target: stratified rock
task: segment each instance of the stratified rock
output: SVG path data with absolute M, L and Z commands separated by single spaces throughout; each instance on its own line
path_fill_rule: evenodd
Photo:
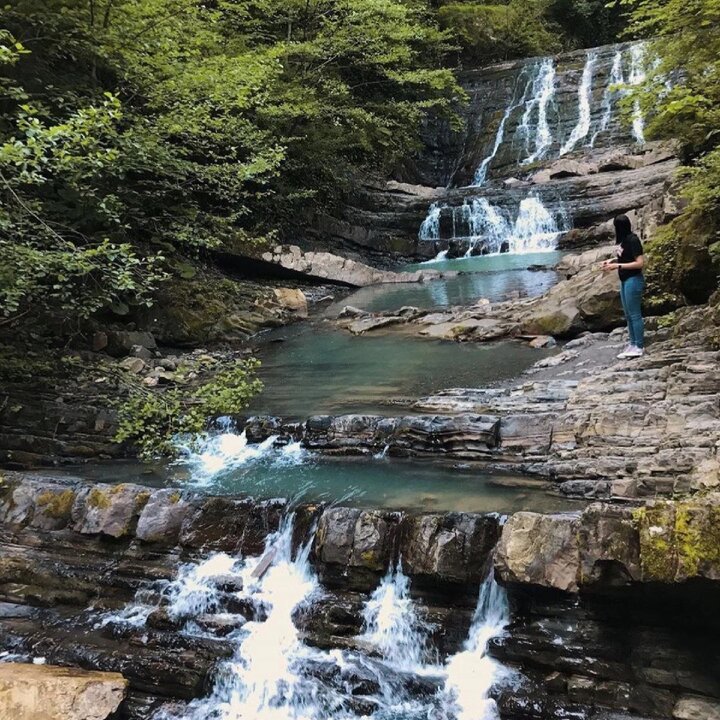
M 75 531 L 84 534 L 102 534 L 117 538 L 129 535 L 134 531 L 140 513 L 150 498 L 150 491 L 142 486 L 130 484 L 120 484 L 116 485 L 97 485 L 79 490 L 72 508 L 72 518 Z
M 390 326 L 396 324 L 404 322 L 405 318 L 398 316 L 369 316 L 354 321 L 348 326 L 348 330 L 355 335 L 360 335 L 366 332 Z
M 120 673 L 91 671 L 47 665 L 0 663 L 0 717 L 9 720 L 104 720 L 117 710 L 125 695 L 128 683 Z
M 522 512 L 512 515 L 504 526 L 495 554 L 495 569 L 504 582 L 538 585 L 576 593 L 579 587 L 580 556 L 578 538 L 578 518 L 571 515 L 544 515 L 528 512 Z
M 177 542 L 183 521 L 190 507 L 188 503 L 182 499 L 182 495 L 179 491 L 170 489 L 162 489 L 153 492 L 139 517 L 136 532 L 136 536 L 145 542 L 160 542 L 173 545 Z
M 403 521 L 400 555 L 403 561 L 403 570 L 415 581 L 436 586 L 440 582 L 457 583 L 465 585 L 478 585 L 482 582 L 488 558 L 499 537 L 499 522 L 497 517 L 490 515 L 485 516 L 461 513 L 410 516 Z

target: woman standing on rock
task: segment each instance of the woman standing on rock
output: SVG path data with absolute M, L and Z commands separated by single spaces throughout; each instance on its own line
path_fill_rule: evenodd
M 630 219 L 625 215 L 620 215 L 613 219 L 617 241 L 616 252 L 619 259 L 605 261 L 602 266 L 603 271 L 607 272 L 617 268 L 621 285 L 620 291 L 622 304 L 627 323 L 629 335 L 629 345 L 617 357 L 622 359 L 640 357 L 644 354 L 644 323 L 642 315 L 642 298 L 645 286 L 643 273 L 644 261 L 643 249 L 640 239 L 632 230 Z

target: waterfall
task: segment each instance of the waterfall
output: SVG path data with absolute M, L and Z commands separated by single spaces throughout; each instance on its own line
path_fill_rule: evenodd
M 478 602 L 468 636 L 461 651 L 449 659 L 446 665 L 447 675 L 443 693 L 452 707 L 451 715 L 459 720 L 494 720 L 499 717 L 495 702 L 487 696 L 493 685 L 501 679 L 508 676 L 508 672 L 499 663 L 488 656 L 487 651 L 490 641 L 503 633 L 505 627 L 509 621 L 509 608 L 505 591 L 495 582 L 491 566 L 481 588 Z
M 403 573 L 399 564 L 397 569 L 388 572 L 363 608 L 364 630 L 360 640 L 378 651 L 387 662 L 398 668 L 410 671 L 416 670 L 427 662 L 429 654 L 429 626 L 420 619 L 409 593 L 410 581 Z
M 598 130 L 594 134 L 590 142 L 590 147 L 594 147 L 597 136 L 601 133 L 606 131 L 611 121 L 614 104 L 617 96 L 621 93 L 621 89 L 618 87 L 624 83 L 622 64 L 622 51 L 618 50 L 615 54 L 608 83 L 603 94 L 603 113 Z
M 441 208 L 438 204 L 434 203 L 430 206 L 426 217 L 421 224 L 418 235 L 419 241 L 432 241 L 440 239 L 440 220 Z
M 545 206 L 539 197 L 533 194 L 525 198 L 520 202 L 515 220 L 508 219 L 501 209 L 493 205 L 484 197 L 475 198 L 452 211 L 467 229 L 468 249 L 465 256 L 470 256 L 478 245 L 482 245 L 486 253 L 497 253 L 501 252 L 520 253 L 535 252 L 555 249 L 557 239 L 563 229 L 557 219 Z
M 515 100 L 514 95 L 504 114 L 496 133 L 493 149 L 490 154 L 482 162 L 475 175 L 473 185 L 478 186 L 482 186 L 486 180 L 490 165 L 494 159 L 504 139 L 505 127 L 508 120 L 514 111 L 521 106 L 526 104 L 528 95 L 534 83 L 531 78 L 526 84 L 523 92 L 519 100 Z
M 564 155 L 573 150 L 577 143 L 588 135 L 590 129 L 591 113 L 591 98 L 593 69 L 597 59 L 597 55 L 596 51 L 589 51 L 587 56 L 578 93 L 578 104 L 579 110 L 577 123 L 567 141 L 560 150 L 560 156 Z
M 512 232 L 508 222 L 499 210 L 490 204 L 486 198 L 481 197 L 473 199 L 471 205 L 464 204 L 463 208 L 467 213 L 470 241 L 467 253 L 469 257 L 479 241 L 484 240 L 488 252 L 500 252 L 504 243 L 508 242 Z
M 527 103 L 522 119 L 517 131 L 525 139 L 526 145 L 526 152 L 530 153 L 531 147 L 535 148 L 532 152 L 521 164 L 529 164 L 541 159 L 551 145 L 553 140 L 548 121 L 548 106 L 555 94 L 555 67 L 552 58 L 547 58 L 540 63 L 532 88 L 532 99 Z M 534 137 L 531 142 L 530 136 L 531 130 L 530 124 L 533 114 L 537 109 L 537 120 Z
M 630 50 L 631 58 L 631 65 L 628 83 L 632 86 L 638 86 L 642 84 L 646 78 L 644 66 L 645 58 L 645 46 L 642 42 L 632 46 Z M 641 108 L 640 101 L 636 99 L 634 105 L 632 125 L 633 136 L 638 143 L 644 144 L 645 140 L 644 133 L 644 116 Z

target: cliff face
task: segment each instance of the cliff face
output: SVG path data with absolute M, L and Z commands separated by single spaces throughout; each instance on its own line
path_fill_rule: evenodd
M 318 217 L 314 231 L 325 244 L 370 255 L 378 253 L 431 257 L 454 243 L 474 253 L 529 249 L 529 244 L 572 246 L 587 245 L 607 236 L 607 222 L 618 212 L 635 212 L 640 219 L 652 214 L 651 223 L 637 223 L 641 233 L 668 217 L 662 202 L 677 163 L 672 146 L 645 143 L 643 115 L 623 100 L 627 87 L 642 80 L 643 45 L 622 44 L 565 54 L 552 58 L 535 58 L 466 72 L 461 79 L 470 100 L 462 111 L 463 131 L 454 131 L 447 122 L 428 121 L 424 134 L 425 146 L 417 156 L 408 159 L 391 182 L 361 181 L 339 217 Z

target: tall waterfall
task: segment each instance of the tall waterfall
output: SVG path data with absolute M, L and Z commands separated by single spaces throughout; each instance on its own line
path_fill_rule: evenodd
M 496 133 L 493 149 L 489 155 L 484 159 L 476 172 L 473 184 L 476 186 L 482 186 L 485 182 L 490 165 L 495 158 L 505 136 L 505 128 L 508 120 L 516 109 L 522 106 L 526 105 L 530 93 L 534 84 L 532 78 L 525 83 L 523 92 L 518 100 L 513 99 L 506 109 Z M 519 81 L 523 78 L 521 74 Z
M 532 99 L 526 103 L 525 111 L 517 131 L 524 140 L 526 147 L 526 153 L 530 153 L 522 163 L 529 164 L 543 158 L 553 142 L 553 138 L 548 119 L 548 107 L 555 94 L 555 66 L 552 58 L 546 58 L 540 63 L 532 88 Z M 536 116 L 536 121 L 533 129 L 532 122 L 533 116 Z
M 643 42 L 632 46 L 630 51 L 631 57 L 631 64 L 629 76 L 629 84 L 632 86 L 637 86 L 643 83 L 646 77 L 644 65 L 646 48 Z M 636 141 L 641 144 L 645 143 L 644 130 L 645 123 L 644 117 L 639 100 L 635 100 L 632 125 L 633 135 Z
M 606 131 L 610 124 L 615 103 L 622 91 L 620 86 L 624 83 L 622 61 L 623 55 L 621 49 L 615 53 L 608 83 L 603 94 L 603 114 L 598 128 L 591 138 L 590 147 L 594 147 L 597 136 L 601 133 Z
M 560 156 L 564 155 L 573 150 L 579 141 L 585 138 L 589 134 L 591 119 L 591 96 L 593 71 L 597 58 L 597 51 L 588 52 L 582 76 L 581 82 L 578 91 L 578 106 L 579 110 L 577 123 L 573 129 L 571 134 L 567 141 L 560 149 Z

